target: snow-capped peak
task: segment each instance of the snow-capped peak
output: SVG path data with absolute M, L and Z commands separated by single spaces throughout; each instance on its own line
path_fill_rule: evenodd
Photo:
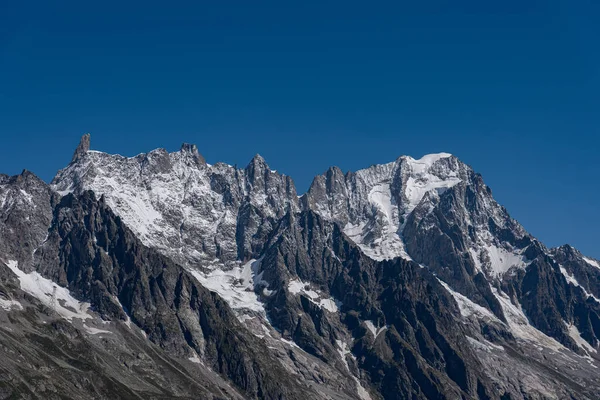
M 453 165 L 450 163 L 443 164 L 438 161 L 448 159 L 453 155 L 446 153 L 424 155 L 421 159 L 416 160 L 408 156 L 402 158 L 409 170 L 404 184 L 403 191 L 406 201 L 403 208 L 405 215 L 409 213 L 419 204 L 426 193 L 434 191 L 438 194 L 442 193 L 447 189 L 455 185 L 461 181 L 458 165 Z
M 401 237 L 402 223 L 424 198 L 427 193 L 432 192 L 437 196 L 461 181 L 461 176 L 465 176 L 467 167 L 450 154 L 446 153 L 426 155 L 419 159 L 415 159 L 409 156 L 403 156 L 391 163 L 376 165 L 344 175 L 336 168 L 331 168 L 326 174 L 316 178 L 306 196 L 310 207 L 327 219 L 340 223 L 344 228 L 345 233 L 371 257 L 377 259 L 387 259 L 397 257 L 410 258 L 404 248 L 404 244 Z
M 52 188 L 62 195 L 90 190 L 94 191 L 98 197 L 104 195 L 107 203 L 141 239 L 146 245 L 154 247 L 184 265 L 193 266 L 213 265 L 217 263 L 228 263 L 252 258 L 252 244 L 258 229 L 283 216 L 289 209 L 297 210 L 299 206 L 294 186 L 289 177 L 271 171 L 262 158 L 255 158 L 246 169 L 239 169 L 223 163 L 207 165 L 194 144 L 183 144 L 179 151 L 170 153 L 163 149 L 158 149 L 132 157 L 113 155 L 89 150 L 89 137 L 82 139 L 84 149 L 69 166 L 59 172 L 52 182 Z M 238 223 L 240 218 L 248 219 L 247 227 Z
M 516 247 L 498 235 L 498 231 L 490 227 L 490 221 L 502 229 L 511 230 L 516 237 L 523 237 L 525 232 L 491 196 L 491 192 L 474 171 L 449 153 L 428 154 L 418 159 L 402 155 L 394 162 L 374 166 L 344 175 L 335 167 L 315 179 L 306 197 L 306 204 L 323 217 L 341 224 L 347 236 L 352 240 L 371 258 L 378 260 L 400 257 L 414 260 L 424 265 L 429 265 L 427 243 L 437 236 L 455 236 L 461 231 L 461 241 L 456 247 L 467 246 L 465 256 L 472 258 L 473 271 L 483 271 L 491 277 L 500 277 L 513 267 L 524 268 L 529 264 L 523 255 L 523 247 Z M 447 190 L 452 190 L 452 195 L 444 197 Z M 442 229 L 453 230 L 446 234 Z M 426 247 L 417 248 L 417 243 Z
M 301 207 L 291 178 L 272 171 L 260 155 L 255 155 L 246 168 L 240 169 L 221 163 L 208 166 L 194 144 L 183 144 L 180 150 L 172 153 L 159 149 L 129 158 L 89 150 L 89 136 L 84 136 L 72 163 L 58 174 L 51 186 L 61 194 L 91 190 L 105 197 L 106 202 L 143 241 L 184 265 L 198 267 L 224 265 L 231 267 L 260 256 L 257 252 L 277 220 L 290 211 L 299 212 Z M 455 191 L 452 209 L 441 211 L 455 220 L 463 232 L 472 231 L 477 235 L 465 235 L 474 268 L 503 273 L 513 265 L 523 266 L 521 250 L 502 243 L 487 227 L 490 218 L 499 226 L 511 225 L 521 235 L 519 224 L 511 224 L 508 215 L 493 199 L 489 191 L 470 167 L 448 153 L 428 154 L 418 159 L 403 155 L 391 163 L 376 165 L 347 174 L 334 167 L 316 178 L 303 198 L 302 205 L 341 225 L 348 236 L 369 256 L 378 260 L 400 257 L 413 259 L 404 239 L 407 221 L 411 222 L 410 235 L 421 234 L 414 230 L 426 230 L 438 222 L 429 220 L 434 209 L 440 207 L 442 195 L 451 188 Z M 466 186 L 478 199 L 472 204 L 473 199 L 465 194 Z M 418 262 L 429 265 L 418 257 Z M 499 249 L 495 253 L 488 249 Z

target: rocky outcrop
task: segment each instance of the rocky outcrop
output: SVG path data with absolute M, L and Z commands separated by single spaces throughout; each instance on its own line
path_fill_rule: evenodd
M 17 261 L 21 266 L 30 266 L 32 261 L 32 255 L 40 244 L 45 240 L 48 227 L 52 219 L 52 209 L 59 196 L 50 189 L 47 184 L 30 172 L 25 170 L 21 174 L 11 177 L 0 174 L 0 259 L 8 259 Z
M 77 147 L 73 155 L 72 159 L 72 163 L 79 161 L 84 155 L 86 155 L 90 148 L 90 133 L 83 135 L 78 146 Z
M 556 262 L 565 270 L 561 270 L 568 280 L 573 280 L 585 290 L 588 294 L 600 299 L 600 261 L 586 257 L 573 247 L 568 245 L 565 245 L 551 250 L 551 255 Z

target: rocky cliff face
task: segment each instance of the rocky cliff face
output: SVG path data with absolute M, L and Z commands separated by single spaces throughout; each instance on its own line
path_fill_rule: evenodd
M 0 226 L 0 252 L 3 258 L 17 261 L 22 265 L 31 266 L 33 254 L 37 248 L 46 238 L 48 227 L 52 218 L 52 206 L 59 196 L 50 189 L 47 184 L 28 171 L 24 171 L 19 175 L 11 177 L 4 175 L 0 175 L 0 215 L 2 219 Z
M 68 288 L 75 297 L 89 299 L 95 310 L 104 320 L 129 321 L 141 329 L 146 337 L 169 353 L 183 358 L 203 360 L 206 366 L 228 378 L 250 396 L 268 399 L 296 398 L 295 393 L 310 392 L 309 388 L 296 383 L 280 365 L 270 364 L 265 354 L 269 352 L 260 340 L 243 328 L 225 301 L 199 284 L 193 276 L 168 258 L 142 245 L 132 232 L 110 211 L 103 199 L 96 201 L 93 192 L 86 192 L 77 198 L 72 195 L 64 196 L 56 209 L 48 238 L 36 253 L 36 270 L 59 284 Z M 290 382 L 285 387 L 276 383 L 284 380 Z
M 84 136 L 68 166 L 48 185 L 28 173 L 0 179 L 0 321 L 0 342 L 7 357 L 0 364 L 0 394 L 46 398 L 272 398 L 377 399 L 454 398 L 479 399 L 595 398 L 600 389 L 599 355 L 600 319 L 600 263 L 567 246 L 549 250 L 530 235 L 497 203 L 479 175 L 455 157 L 444 153 L 416 159 L 404 156 L 391 163 L 344 174 L 335 167 L 315 179 L 308 192 L 299 198 L 290 178 L 271 170 L 259 155 L 245 168 L 207 164 L 193 144 L 171 154 L 161 149 L 129 158 L 90 150 L 90 136 Z M 14 354 L 20 354 L 30 367 L 19 368 Z M 85 347 L 86 362 L 76 355 Z M 74 364 L 83 372 L 74 375 Z
M 308 352 L 324 360 L 335 360 L 336 352 L 341 353 L 349 370 L 355 370 L 361 386 L 368 387 L 385 398 L 473 398 L 493 392 L 490 381 L 481 372 L 481 366 L 466 340 L 466 332 L 460 322 L 459 312 L 451 296 L 431 273 L 413 262 L 399 258 L 383 261 L 376 261 L 364 255 L 357 246 L 346 237 L 337 225 L 323 219 L 312 211 L 306 211 L 286 221 L 277 233 L 276 240 L 266 253 L 262 261 L 264 279 L 270 282 L 268 289 L 276 292 L 265 299 L 271 323 L 292 339 Z

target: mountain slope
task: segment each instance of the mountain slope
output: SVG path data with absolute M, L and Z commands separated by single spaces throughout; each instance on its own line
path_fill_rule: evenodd
M 48 238 L 36 254 L 37 270 L 60 284 L 65 284 L 76 297 L 90 299 L 95 311 L 105 320 L 129 320 L 142 329 L 150 341 L 159 345 L 170 354 L 189 359 L 201 359 L 211 369 L 227 377 L 250 396 L 268 399 L 295 398 L 291 393 L 304 391 L 309 392 L 308 388 L 296 384 L 280 366 L 269 364 L 264 355 L 266 348 L 259 340 L 241 327 L 239 322 L 223 299 L 201 286 L 189 273 L 166 258 L 140 244 L 136 237 L 115 217 L 102 199 L 97 203 L 92 192 L 87 192 L 77 198 L 72 195 L 64 196 L 55 211 L 55 216 Z M 289 380 L 289 385 L 282 387 L 275 383 L 281 380 Z
M 160 149 L 131 158 L 90 151 L 90 136 L 84 136 L 69 165 L 58 173 L 50 187 L 27 172 L 17 177 L 3 177 L 0 183 L 0 251 L 0 318 L 12 321 L 10 328 L 21 335 L 16 352 L 40 347 L 23 315 L 37 321 L 35 330 L 46 328 L 44 321 L 61 321 L 48 331 L 75 347 L 88 342 L 112 343 L 108 349 L 88 344 L 96 398 L 176 397 L 255 398 L 396 399 L 420 398 L 511 399 L 562 398 L 593 399 L 600 390 L 599 348 L 600 326 L 599 263 L 568 246 L 550 250 L 525 231 L 495 200 L 480 175 L 455 157 L 445 153 L 426 156 L 418 160 L 403 155 L 394 162 L 344 174 L 335 166 L 316 178 L 307 193 L 298 198 L 291 178 L 271 170 L 259 155 L 245 168 L 207 164 L 193 144 L 173 153 Z M 142 348 L 143 368 L 132 367 L 127 374 L 109 359 L 126 360 L 126 365 L 136 365 L 128 355 Z M 82 392 L 70 392 L 59 379 L 54 385 L 58 397 L 87 398 Z M 124 391 L 112 394 L 102 389 L 110 380 Z M 28 380 L 27 371 L 13 371 L 11 379 Z M 71 362 L 72 355 L 59 353 L 56 363 Z M 25 388 L 9 384 L 6 394 Z M 169 384 L 147 386 L 158 379 Z M 158 378 L 166 370 L 174 378 Z
M 431 270 L 453 289 L 491 312 L 502 321 L 508 322 L 511 305 L 522 305 L 527 317 L 535 327 L 569 347 L 575 349 L 571 325 L 583 333 L 595 356 L 599 331 L 596 323 L 600 304 L 584 290 L 586 286 L 597 290 L 596 284 L 581 286 L 572 274 L 559 264 L 560 260 L 521 227 L 493 198 L 490 190 L 479 175 L 450 154 L 429 155 L 419 160 L 404 156 L 392 163 L 342 175 L 339 170 L 332 168 L 324 175 L 316 178 L 304 198 L 306 204 L 324 217 L 343 226 L 344 232 L 361 247 L 366 254 L 376 259 L 399 257 L 413 260 Z M 594 283 L 599 270 L 592 259 L 587 262 L 580 254 L 575 267 L 582 282 L 589 282 L 588 273 Z M 586 317 L 574 318 L 572 313 L 579 309 Z M 503 300 L 508 296 L 511 300 L 510 306 Z

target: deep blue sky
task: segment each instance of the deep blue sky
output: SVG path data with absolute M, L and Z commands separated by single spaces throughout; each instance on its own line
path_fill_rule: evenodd
M 47 181 L 69 161 L 81 133 L 92 132 L 92 148 L 131 156 L 158 147 L 176 151 L 182 142 L 195 142 L 208 161 L 245 165 L 256 152 L 262 154 L 272 167 L 294 177 L 300 193 L 306 190 L 313 176 L 336 164 L 346 171 L 392 160 L 403 153 L 417 157 L 430 152 L 452 152 L 481 172 L 497 198 L 528 230 L 551 246 L 568 242 L 599 259 L 600 129 L 600 6 L 597 1 L 425 1 L 416 6 L 395 2 L 254 1 L 150 2 L 149 3 L 59 2 L 61 7 L 47 5 L 47 1 L 0 2 L 0 172 L 15 174 L 27 167 Z

